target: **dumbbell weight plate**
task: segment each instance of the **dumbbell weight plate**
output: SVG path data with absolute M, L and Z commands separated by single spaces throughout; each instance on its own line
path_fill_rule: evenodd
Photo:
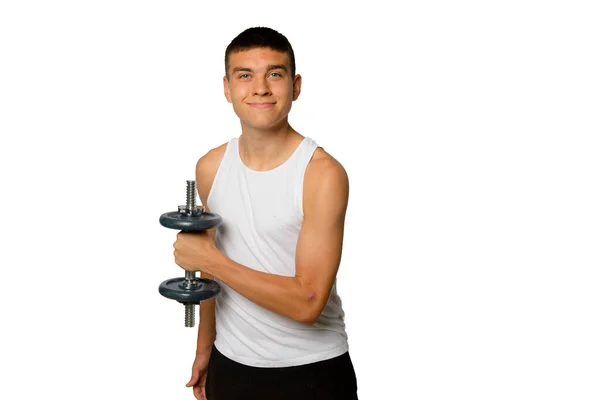
M 178 212 L 174 211 L 175 212 L 168 212 L 161 215 L 159 221 L 161 225 L 167 228 L 176 229 L 190 232 L 197 231 L 201 231 L 214 228 L 221 224 L 222 218 L 216 214 L 204 212 L 193 215 Z
M 184 277 L 179 277 L 177 278 L 169 279 L 161 283 L 159 287 L 160 294 L 167 298 L 175 300 L 184 303 L 189 303 L 198 304 L 202 301 L 209 299 L 217 295 L 220 291 L 220 286 L 215 281 L 201 278 L 196 278 L 191 289 L 186 284 Z

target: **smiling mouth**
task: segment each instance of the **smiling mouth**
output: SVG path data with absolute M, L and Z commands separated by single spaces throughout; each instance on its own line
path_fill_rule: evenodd
M 275 103 L 270 103 L 264 102 L 262 103 L 248 103 L 248 105 L 254 108 L 269 108 L 273 106 L 274 106 Z

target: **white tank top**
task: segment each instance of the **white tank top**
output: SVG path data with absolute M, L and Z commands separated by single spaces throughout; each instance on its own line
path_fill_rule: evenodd
M 254 171 L 244 165 L 239 155 L 238 137 L 229 141 L 206 202 L 211 211 L 220 215 L 224 221 L 217 229 L 215 239 L 216 246 L 227 256 L 240 264 L 259 271 L 286 276 L 295 276 L 295 255 L 298 238 L 303 219 L 302 201 L 304 174 L 307 166 L 318 145 L 311 139 L 305 137 L 290 158 L 278 167 L 268 171 Z M 301 365 L 333 358 L 349 351 L 341 300 L 337 293 L 335 282 L 323 312 L 312 326 L 306 325 L 268 310 L 247 299 L 219 280 L 221 291 L 216 298 L 216 336 L 215 345 L 221 353 L 233 360 L 246 365 L 258 367 L 284 367 Z

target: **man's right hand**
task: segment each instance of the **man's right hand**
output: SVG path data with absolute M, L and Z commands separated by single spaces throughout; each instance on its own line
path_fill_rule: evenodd
M 193 387 L 193 394 L 197 400 L 207 400 L 205 388 L 209 360 L 212 348 L 206 351 L 198 352 L 196 355 L 192 368 L 192 376 L 190 380 L 186 385 L 186 387 Z

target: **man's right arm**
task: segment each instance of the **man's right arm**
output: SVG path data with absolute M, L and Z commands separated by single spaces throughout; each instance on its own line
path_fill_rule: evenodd
M 223 157 L 226 148 L 226 144 L 211 150 L 197 161 L 196 168 L 196 184 L 201 203 L 205 206 L 206 211 L 210 211 L 207 204 L 210 191 L 219 166 Z M 199 321 L 197 345 L 196 354 L 211 351 L 216 336 L 215 315 L 215 307 L 216 299 L 214 298 L 200 302 L 200 317 Z M 214 277 L 205 273 L 201 273 L 201 277 L 207 279 L 214 279 Z M 215 229 L 211 229 L 212 233 L 215 234 Z
M 215 298 L 207 300 L 200 303 L 200 319 L 198 331 L 196 354 L 210 352 L 216 338 L 215 315 Z

